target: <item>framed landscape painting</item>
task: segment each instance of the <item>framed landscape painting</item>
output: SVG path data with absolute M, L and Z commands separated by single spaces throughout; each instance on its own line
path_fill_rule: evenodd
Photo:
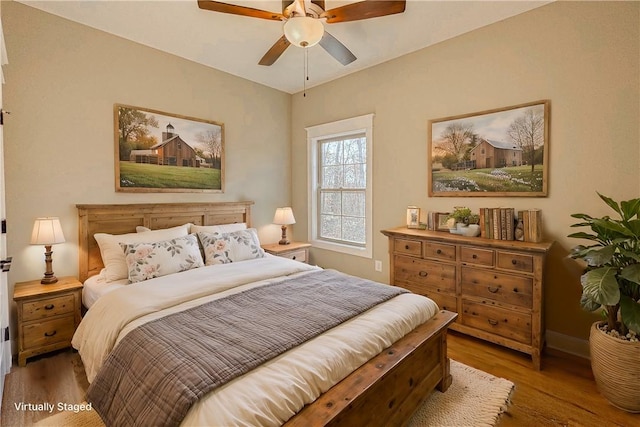
M 549 100 L 544 100 L 503 108 L 433 120 L 428 123 L 428 162 L 430 169 L 428 176 L 429 196 L 477 196 L 481 197 L 500 196 L 542 197 L 547 195 L 548 158 L 549 144 Z
M 116 191 L 125 192 L 224 192 L 224 127 L 221 123 L 125 105 L 115 104 L 114 109 L 115 135 L 115 169 Z

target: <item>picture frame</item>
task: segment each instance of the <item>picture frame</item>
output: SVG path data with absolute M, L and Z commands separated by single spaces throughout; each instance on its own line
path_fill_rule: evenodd
M 114 103 L 115 168 L 115 187 L 117 192 L 181 192 L 220 193 L 224 192 L 225 161 L 224 144 L 224 125 L 218 122 L 169 113 L 156 110 Z
M 416 229 L 420 228 L 420 208 L 415 206 L 408 206 L 407 209 L 407 228 Z
M 533 102 L 479 112 L 430 120 L 428 124 L 428 194 L 432 197 L 547 197 L 548 180 L 550 103 L 547 99 Z
M 448 231 L 450 230 L 449 223 L 449 217 L 450 213 L 446 212 L 439 212 L 437 213 L 436 214 L 436 223 L 435 225 L 436 231 Z

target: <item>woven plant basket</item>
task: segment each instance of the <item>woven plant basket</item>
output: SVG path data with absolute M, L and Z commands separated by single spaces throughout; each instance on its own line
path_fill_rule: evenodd
M 613 405 L 626 411 L 636 413 L 640 412 L 640 371 L 637 367 L 640 363 L 640 342 L 631 342 L 611 337 L 597 327 L 602 322 L 596 322 L 591 326 L 589 342 L 590 346 L 592 370 L 600 393 Z

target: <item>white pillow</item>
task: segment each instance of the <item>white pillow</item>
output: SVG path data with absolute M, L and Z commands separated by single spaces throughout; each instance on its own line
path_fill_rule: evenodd
M 205 258 L 205 265 L 223 264 L 257 258 L 261 258 L 265 256 L 265 251 L 261 248 L 256 229 L 250 229 L 242 230 L 229 233 L 215 233 L 199 232 L 197 233 L 204 250 Z
M 121 244 L 127 262 L 129 283 L 134 283 L 200 267 L 204 265 L 200 252 L 197 238 L 194 234 L 178 238 L 152 243 L 143 243 Z
M 229 224 L 224 224 L 204 226 L 196 225 L 191 223 L 190 233 L 206 232 L 209 233 L 229 233 L 237 231 L 246 230 L 248 225 L 245 223 L 231 223 Z
M 184 225 L 166 229 L 156 230 L 138 233 L 131 233 L 119 235 L 115 235 L 104 233 L 95 233 L 94 237 L 99 246 L 103 263 L 105 267 L 105 276 L 108 282 L 128 278 L 128 270 L 123 250 L 119 243 L 152 243 L 187 236 L 189 232 L 190 223 Z

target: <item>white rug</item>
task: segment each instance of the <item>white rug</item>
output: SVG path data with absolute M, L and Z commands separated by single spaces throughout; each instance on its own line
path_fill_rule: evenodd
M 501 414 L 505 412 L 510 402 L 510 397 L 514 387 L 513 383 L 505 379 L 496 377 L 490 374 L 455 361 L 451 360 L 451 374 L 453 378 L 452 384 L 446 392 L 442 393 L 436 390 L 431 395 L 416 412 L 407 426 L 411 427 L 444 426 L 467 427 L 495 426 Z
M 453 379 L 452 384 L 446 392 L 442 393 L 436 390 L 422 405 L 408 424 L 408 427 L 430 427 L 434 426 L 445 427 L 466 427 L 495 426 L 500 416 L 507 408 L 514 384 L 508 380 L 497 377 L 455 361 L 451 359 L 451 372 Z M 75 413 L 71 412 L 62 412 L 47 418 L 34 425 L 40 427 L 103 427 L 104 425 L 95 411 Z

